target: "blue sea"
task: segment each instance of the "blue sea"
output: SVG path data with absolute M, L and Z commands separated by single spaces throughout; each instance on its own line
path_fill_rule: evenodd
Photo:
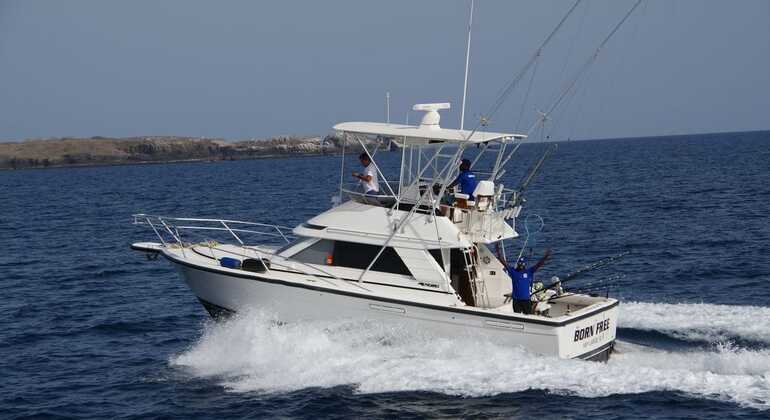
M 593 282 L 604 279 L 611 295 L 621 300 L 618 351 L 607 364 L 542 357 L 511 347 L 354 320 L 276 325 L 257 309 L 221 323 L 213 322 L 167 261 L 151 261 L 128 248 L 132 242 L 154 240 L 153 232 L 131 224 L 132 213 L 224 218 L 294 225 L 326 209 L 339 184 L 339 157 L 325 156 L 236 161 L 10 171 L 0 172 L 0 293 L 0 418 L 181 418 L 334 417 L 673 418 L 770 418 L 770 132 L 670 137 L 562 142 L 528 191 L 525 216 L 542 216 L 545 226 L 529 240 L 537 256 L 550 246 L 555 254 L 542 276 L 561 275 L 604 257 L 631 250 L 621 262 L 591 274 Z M 513 187 L 547 145 L 535 142 L 521 147 L 503 181 Z M 378 152 L 377 158 L 384 170 L 393 172 L 399 153 Z M 356 160 L 348 157 L 346 174 Z

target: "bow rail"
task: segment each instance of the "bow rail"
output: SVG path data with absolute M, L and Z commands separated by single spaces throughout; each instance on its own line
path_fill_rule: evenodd
M 164 246 L 171 242 L 175 242 L 183 247 L 191 243 L 183 241 L 183 233 L 196 232 L 200 233 L 205 232 L 210 233 L 219 232 L 226 233 L 233 238 L 242 246 L 247 246 L 241 236 L 253 235 L 263 239 L 267 238 L 269 242 L 277 242 L 290 243 L 293 237 L 292 228 L 280 225 L 221 219 L 169 217 L 145 214 L 133 214 L 133 224 L 150 226 Z

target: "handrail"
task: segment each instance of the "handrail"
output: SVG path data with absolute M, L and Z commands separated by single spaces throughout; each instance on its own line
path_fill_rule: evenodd
M 420 205 L 433 206 L 437 200 L 435 197 L 427 198 L 424 195 L 419 198 L 404 198 L 398 199 L 395 197 L 385 194 L 366 194 L 362 192 L 345 189 L 343 187 L 342 192 L 348 195 L 351 200 L 368 204 L 373 204 L 373 200 L 383 207 L 388 207 L 393 206 L 395 210 L 396 201 L 401 205 Z M 495 197 L 494 204 L 495 202 L 494 211 L 500 211 L 508 201 L 509 194 L 514 190 L 504 189 Z M 441 202 L 438 207 L 448 210 L 453 209 L 467 212 L 474 209 L 467 207 L 462 207 L 444 202 Z
M 227 232 L 237 240 L 241 249 L 255 251 L 260 257 L 264 254 L 275 256 L 274 252 L 267 252 L 263 249 L 259 249 L 259 244 L 246 245 L 236 233 L 249 233 L 276 238 L 280 237 L 288 243 L 290 243 L 289 237 L 294 236 L 290 233 L 287 234 L 283 231 L 292 229 L 285 226 L 252 222 L 219 219 L 189 218 L 168 217 L 144 214 L 133 214 L 134 225 L 147 225 L 151 227 L 163 245 L 167 246 L 168 242 L 164 238 L 162 232 L 156 225 L 160 225 L 179 245 L 184 256 L 184 247 L 192 245 L 182 240 L 179 230 L 198 230 Z M 328 279 L 308 271 L 308 269 L 319 272 L 338 281 L 344 281 L 332 273 L 317 267 L 298 261 L 291 261 L 307 268 L 298 270 L 304 274 L 311 276 L 336 287 L 341 287 Z M 263 227 L 274 229 L 278 233 L 256 231 L 249 229 L 241 229 L 229 226 L 235 224 Z M 197 222 L 217 224 L 224 227 L 212 226 L 180 225 L 172 223 L 176 221 L 187 222 Z M 232 250 L 222 251 L 240 257 L 250 258 L 250 255 Z M 370 290 L 360 285 L 351 282 L 351 286 L 370 292 Z M 286 268 L 292 268 L 277 261 L 270 261 L 275 265 Z
M 242 246 L 246 245 L 237 233 L 250 234 L 274 238 L 281 238 L 287 243 L 291 242 L 289 238 L 294 235 L 283 231 L 290 231 L 293 229 L 288 227 L 279 225 L 222 219 L 192 218 L 169 217 L 163 216 L 144 214 L 134 214 L 133 216 L 135 225 L 149 225 L 164 245 L 168 242 L 164 238 L 163 230 L 165 230 L 171 238 L 181 246 L 185 246 L 179 230 L 193 231 L 197 230 L 206 231 L 219 231 L 228 233 Z M 235 227 L 242 224 L 245 227 L 256 227 L 267 228 L 272 231 L 262 231 Z M 188 222 L 199 222 L 204 225 L 196 225 Z M 213 224 L 217 226 L 206 226 L 205 223 Z M 187 222 L 184 224 L 179 224 L 176 222 Z M 156 226 L 163 227 L 159 230 Z
M 233 232 L 246 233 L 252 233 L 265 236 L 280 237 L 285 238 L 285 236 L 275 233 L 265 232 L 261 232 L 252 230 L 232 228 L 228 229 L 216 227 L 194 226 L 179 225 L 175 225 L 178 229 L 195 230 L 193 229 L 204 230 L 212 230 Z
M 131 216 L 136 220 L 138 218 L 152 218 L 165 220 L 188 221 L 211 222 L 221 223 L 219 222 L 243 224 L 256 226 L 273 227 L 290 230 L 292 227 L 273 224 L 258 223 L 256 222 L 240 221 L 225 219 L 199 218 L 171 217 L 139 213 Z

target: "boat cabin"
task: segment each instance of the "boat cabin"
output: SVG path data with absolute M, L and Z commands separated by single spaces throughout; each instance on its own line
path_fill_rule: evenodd
M 339 124 L 334 127 L 342 138 L 344 148 L 356 145 L 367 154 L 378 172 L 380 190 L 378 194 L 367 194 L 355 183 L 346 183 L 345 150 L 342 155 L 340 190 L 331 209 L 296 227 L 293 232 L 298 239 L 276 251 L 276 256 L 298 266 L 321 270 L 336 278 L 370 284 L 454 294 L 465 305 L 488 308 L 501 306 L 511 289 L 511 281 L 490 245 L 502 240 L 518 237 L 514 227 L 520 208 L 511 205 L 513 191 L 505 189 L 498 181 L 503 172 L 502 168 L 515 150 L 511 145 L 526 137 L 522 135 L 440 128 L 438 110 L 448 108 L 450 104 L 418 104 L 413 109 L 426 112 L 419 126 L 379 123 L 352 122 Z M 480 148 L 473 161 L 477 164 L 484 153 L 494 153 L 491 167 L 477 170 L 480 179 L 471 201 L 469 196 L 450 190 L 449 186 L 459 173 L 458 165 L 465 149 L 471 146 Z M 377 164 L 377 153 L 385 138 L 401 153 L 398 180 L 388 180 Z

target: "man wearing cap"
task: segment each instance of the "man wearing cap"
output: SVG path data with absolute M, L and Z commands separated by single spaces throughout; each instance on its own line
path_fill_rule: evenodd
M 511 295 L 513 304 L 513 311 L 517 313 L 533 314 L 533 305 L 531 299 L 531 289 L 534 277 L 534 273 L 540 269 L 547 261 L 551 255 L 551 250 L 547 249 L 543 257 L 534 265 L 528 269 L 526 265 L 526 258 L 523 257 L 519 258 L 515 265 L 509 265 L 504 261 L 502 261 L 507 268 L 506 269 L 512 281 L 512 291 Z
M 468 201 L 474 201 L 473 193 L 476 189 L 477 183 L 476 175 L 471 170 L 471 161 L 468 159 L 462 159 L 459 167 L 460 171 L 458 176 L 448 187 L 451 189 L 458 185 L 460 186 L 460 193 L 468 195 Z

